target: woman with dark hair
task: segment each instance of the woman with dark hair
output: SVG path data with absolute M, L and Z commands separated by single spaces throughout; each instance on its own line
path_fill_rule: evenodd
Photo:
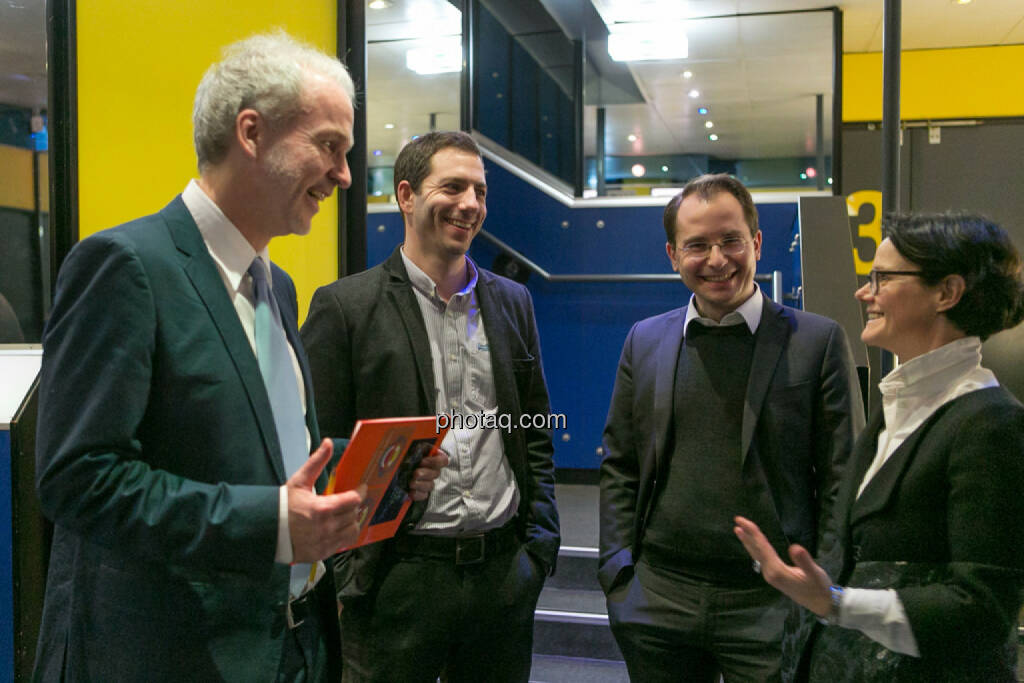
M 766 581 L 818 616 L 824 626 L 816 626 L 803 651 L 798 676 L 813 681 L 1015 681 L 1016 625 L 1024 580 L 1024 407 L 981 364 L 981 340 L 1024 319 L 1024 284 L 1021 258 L 1002 228 L 980 217 L 955 214 L 894 217 L 886 222 L 869 281 L 855 293 L 866 306 L 867 322 L 861 336 L 865 343 L 895 352 L 902 364 L 879 382 L 882 400 L 854 448 L 836 505 L 839 539 L 834 556 L 822 558 L 823 569 L 800 545 L 789 548 L 795 566 L 786 565 L 754 523 L 737 516 L 735 533 L 762 570 Z

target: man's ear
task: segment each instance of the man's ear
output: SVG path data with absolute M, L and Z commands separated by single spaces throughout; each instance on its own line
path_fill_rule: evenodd
M 408 214 L 412 213 L 415 194 L 409 182 L 405 180 L 401 180 L 396 189 L 396 201 L 403 214 Z
M 941 312 L 949 310 L 956 306 L 962 298 L 966 285 L 964 278 L 958 274 L 952 274 L 944 277 L 941 282 L 937 284 L 939 295 L 937 311 Z
M 670 242 L 666 241 L 665 248 L 666 246 L 666 253 L 671 264 L 673 271 L 680 272 L 674 257 L 674 245 Z
M 265 120 L 260 113 L 252 109 L 244 109 L 236 115 L 235 126 L 236 139 L 244 153 L 251 158 L 257 158 L 260 147 L 267 137 L 266 124 Z

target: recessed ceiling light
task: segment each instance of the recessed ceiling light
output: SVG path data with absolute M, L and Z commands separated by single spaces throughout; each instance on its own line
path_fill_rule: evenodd
M 709 120 L 705 122 L 705 128 L 710 129 L 714 127 L 713 121 Z
M 367 6 L 371 9 L 378 10 L 382 10 L 391 7 L 392 3 L 390 0 L 370 0 Z
M 953 0 L 954 4 L 961 5 L 965 5 L 969 4 L 973 1 L 971 0 Z
M 703 106 L 698 108 L 698 114 L 703 115 L 707 115 L 708 113 L 708 108 Z
M 687 70 L 682 73 L 683 78 L 685 79 L 689 79 L 693 77 L 693 75 L 692 71 Z
M 667 165 L 662 165 L 661 168 L 662 172 L 668 172 L 669 168 Z
M 383 126 L 387 129 L 394 129 L 395 127 L 396 126 L 392 123 L 387 123 Z
M 645 167 L 641 164 L 637 163 L 639 164 L 634 164 L 631 168 L 631 172 L 633 176 L 637 177 L 641 177 L 645 175 L 646 171 Z
M 635 142 L 638 138 L 639 137 L 635 134 L 629 134 L 626 139 L 630 142 Z
M 696 98 L 700 95 L 699 91 L 695 89 L 691 89 L 688 93 L 688 96 L 692 98 Z
M 716 141 L 720 138 L 717 134 L 713 133 L 708 136 L 709 141 Z

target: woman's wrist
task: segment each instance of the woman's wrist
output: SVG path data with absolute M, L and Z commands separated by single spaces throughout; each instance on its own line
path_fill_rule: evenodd
M 844 591 L 843 587 L 834 584 L 829 587 L 829 603 L 827 611 L 819 615 L 819 621 L 827 625 L 839 625 Z

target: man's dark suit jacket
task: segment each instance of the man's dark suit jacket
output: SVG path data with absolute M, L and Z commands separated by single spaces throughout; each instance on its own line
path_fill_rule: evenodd
M 436 387 L 426 327 L 398 247 L 384 263 L 321 288 L 315 293 L 302 333 L 314 377 L 320 426 L 325 433 L 349 435 L 357 419 L 436 415 Z M 549 404 L 532 304 L 528 291 L 521 285 L 480 268 L 476 291 L 489 344 L 499 413 L 509 414 L 516 425 L 520 415 L 549 414 Z M 532 428 L 502 431 L 503 447 L 521 494 L 516 522 L 525 548 L 548 569 L 554 568 L 560 539 L 554 495 L 553 449 L 550 431 Z M 374 568 L 388 541 L 345 552 L 336 562 L 336 580 L 340 597 L 355 597 L 368 591 L 374 579 Z M 415 504 L 399 533 L 408 532 L 422 514 L 425 503 Z
M 894 653 L 855 631 L 826 627 L 814 643 L 813 680 L 940 681 L 1014 681 L 1015 647 L 1006 648 L 1014 636 L 1024 578 L 1024 406 L 1001 386 L 967 393 L 942 406 L 900 445 L 857 497 L 856 493 L 876 453 L 878 435 L 885 425 L 880 406 L 857 445 L 837 502 L 842 568 L 833 574 L 840 585 L 897 589 L 921 655 L 920 659 Z
M 838 324 L 827 318 L 780 306 L 765 297 L 761 319 L 757 330 L 742 419 L 741 447 L 743 475 L 756 509 L 775 509 L 777 517 L 756 521 L 783 554 L 788 543 L 800 543 L 813 552 L 825 533 L 824 514 L 834 500 L 840 472 L 865 421 L 858 381 L 847 339 Z M 628 575 L 640 553 L 646 524 L 660 480 L 664 480 L 672 453 L 674 379 L 683 339 L 685 307 L 635 323 L 626 339 L 619 364 L 604 435 L 604 457 L 601 468 L 599 580 L 606 593 Z
M 217 268 L 180 196 L 158 213 L 94 235 L 75 246 L 61 269 L 52 314 L 45 331 L 38 432 L 37 485 L 44 513 L 56 523 L 35 672 L 37 680 L 154 681 L 212 680 L 273 681 L 277 673 L 286 629 L 284 607 L 288 594 L 289 568 L 274 562 L 278 525 L 279 487 L 286 479 L 269 400 L 252 350 Z M 286 330 L 302 367 L 308 403 L 307 424 L 315 444 L 319 441 L 307 362 L 297 335 L 295 287 L 282 269 L 272 266 L 273 287 Z M 336 614 L 330 578 L 318 592 L 326 614 Z M 340 666 L 340 648 L 328 653 L 333 666 Z M 338 644 L 337 629 L 327 642 Z M 336 627 L 336 617 L 323 622 Z

